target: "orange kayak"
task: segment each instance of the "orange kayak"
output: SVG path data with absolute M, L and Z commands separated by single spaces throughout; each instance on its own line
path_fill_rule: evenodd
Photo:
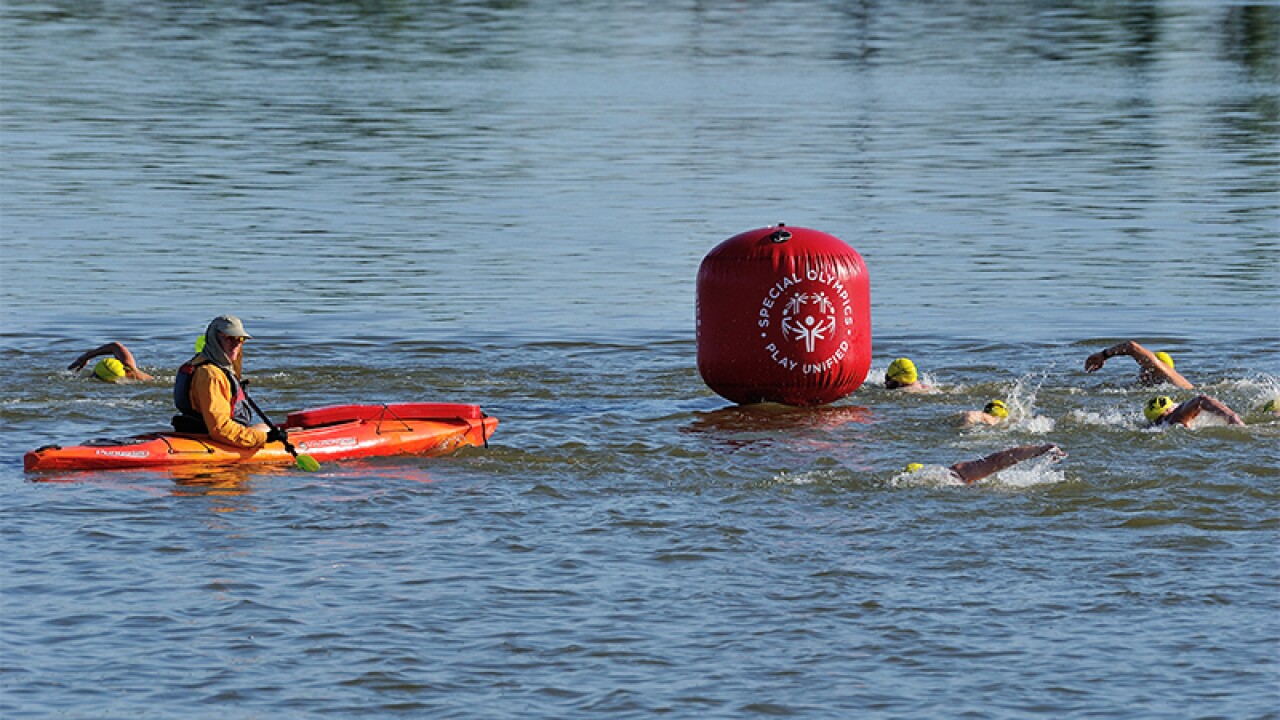
M 475 405 L 447 403 L 404 403 L 368 405 L 341 405 L 301 411 L 288 415 L 283 425 L 298 452 L 310 455 L 320 462 L 345 459 L 400 455 L 438 456 L 464 446 L 486 445 L 499 421 L 486 415 Z M 164 431 L 124 438 L 96 439 L 77 446 L 48 445 L 24 454 L 24 469 L 29 472 L 233 465 L 238 464 L 292 464 L 295 460 L 278 441 L 257 449 L 238 448 L 212 442 L 207 435 Z

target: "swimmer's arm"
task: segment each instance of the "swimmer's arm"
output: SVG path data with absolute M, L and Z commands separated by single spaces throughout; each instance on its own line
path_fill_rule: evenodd
M 115 357 L 124 366 L 127 376 L 136 380 L 153 380 L 153 376 L 140 370 L 133 355 L 123 344 L 114 341 L 85 352 L 68 366 L 68 370 L 78 371 L 84 367 L 90 359 L 109 354 Z
M 1238 414 L 1221 402 L 1208 396 L 1200 395 L 1181 404 L 1166 416 L 1165 422 L 1176 423 L 1187 426 L 1203 411 L 1220 417 L 1226 421 L 1228 425 L 1241 426 L 1246 425 Z
M 982 479 L 1025 460 L 1040 456 L 1053 451 L 1056 460 L 1067 456 L 1056 444 L 1049 444 L 1019 446 L 992 454 L 977 460 L 960 462 L 949 467 L 965 484 L 970 485 Z
M 140 370 L 137 365 L 133 355 L 127 348 L 120 343 L 110 343 L 115 346 L 112 351 L 116 358 L 119 359 L 124 366 L 128 376 L 136 380 L 153 380 L 153 376 Z
M 1093 372 L 1103 367 L 1107 359 L 1120 355 L 1127 355 L 1132 357 L 1149 377 L 1169 383 L 1181 389 L 1194 389 L 1193 385 L 1176 371 L 1163 363 L 1150 351 L 1136 342 L 1130 340 L 1105 349 L 1088 357 L 1085 362 L 1085 372 Z
M 115 347 L 124 348 L 119 343 L 111 342 L 90 350 L 86 351 L 70 364 L 68 365 L 67 369 L 73 371 L 77 371 L 85 367 L 88 361 L 96 357 L 109 354 L 115 354 Z
M 82 369 L 92 358 L 110 354 L 120 361 L 124 367 L 126 376 L 132 379 L 145 381 L 155 379 L 152 375 L 140 370 L 133 355 L 123 344 L 114 341 L 85 352 L 68 366 L 68 369 L 74 371 Z

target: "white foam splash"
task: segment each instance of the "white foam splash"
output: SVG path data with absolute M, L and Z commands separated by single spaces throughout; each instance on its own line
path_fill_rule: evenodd
M 1240 409 L 1242 415 L 1253 414 L 1265 415 L 1262 406 L 1273 400 L 1280 400 L 1280 378 L 1263 373 L 1228 382 L 1232 390 L 1247 398 Z
M 1066 481 L 1065 472 L 1056 465 L 1055 461 L 1049 458 L 1040 458 L 1024 462 L 996 473 L 978 482 L 978 486 L 995 485 L 1016 488 L 1023 488 L 1061 483 Z
M 1041 457 L 1024 462 L 996 473 L 975 483 L 974 487 L 989 487 L 1024 488 L 1062 483 L 1067 481 L 1065 472 L 1057 466 L 1057 461 L 1049 457 Z M 929 487 L 964 487 L 965 483 L 947 467 L 936 465 L 927 465 L 914 472 L 904 471 L 894 475 L 887 484 L 894 488 Z
M 770 483 L 776 485 L 804 486 L 816 484 L 824 481 L 830 474 L 823 471 L 808 471 L 796 473 L 782 471 L 772 477 Z
M 1209 427 L 1226 427 L 1231 426 L 1227 420 L 1211 412 L 1202 412 L 1197 416 L 1191 420 L 1188 426 L 1189 429 L 1197 429 Z
M 1000 431 L 1010 430 L 1035 434 L 1047 434 L 1055 429 L 1056 423 L 1054 419 L 1036 414 L 1036 398 L 1041 387 L 1046 381 L 1051 366 L 1035 374 L 1027 374 L 1016 380 L 1013 386 L 1002 398 L 1009 412 L 1009 416 L 1007 422 L 991 426 L 980 426 L 984 429 L 992 429 Z
M 1075 409 L 1070 411 L 1066 417 L 1076 423 L 1088 426 L 1099 426 L 1121 428 L 1136 428 L 1146 424 L 1141 421 L 1141 416 L 1130 411 L 1113 408 L 1108 410 L 1098 411 L 1090 411 Z
M 1054 430 L 1056 423 L 1052 418 L 1041 416 L 1036 416 L 1011 424 L 1011 428 L 1026 432 L 1033 434 L 1048 434 Z
M 903 471 L 893 476 L 888 483 L 893 488 L 963 486 L 965 485 L 949 468 L 938 465 L 926 465 L 915 472 Z

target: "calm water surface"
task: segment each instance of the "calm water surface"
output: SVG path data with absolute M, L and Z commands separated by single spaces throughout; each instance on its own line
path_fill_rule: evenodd
M 1280 422 L 1255 410 L 1280 392 L 1280 15 L 1276 4 L 1185 2 L 624 3 L 582 2 L 120 3 L 0 0 L 0 492 L 0 716 L 25 717 L 1280 717 Z M 33 477 L 21 472 L 21 453 L 38 445 L 144 432 L 168 422 L 172 375 L 211 316 L 238 313 L 254 334 L 246 364 L 271 413 L 340 402 L 475 401 L 502 421 L 492 446 L 440 458 L 329 464 L 318 474 L 262 469 L 186 475 L 126 472 Z M 896 356 L 911 355 L 939 394 L 901 396 L 870 385 L 828 408 L 730 407 L 699 380 L 693 334 L 694 282 L 701 257 L 732 234 L 781 221 L 839 235 L 863 254 L 871 276 L 875 379 Z M 1119 357 L 1094 376 L 1081 372 L 1087 354 L 1129 337 L 1171 353 L 1197 388 L 1242 411 L 1248 428 L 1144 429 L 1134 364 Z M 936 467 L 1024 442 L 1057 442 L 1071 453 L 1063 465 L 1029 463 L 970 488 L 900 470 L 909 461 Z M 159 382 L 109 387 L 62 370 L 86 347 L 122 339 Z M 1015 421 L 1002 429 L 960 429 L 954 418 L 995 396 L 1010 399 Z

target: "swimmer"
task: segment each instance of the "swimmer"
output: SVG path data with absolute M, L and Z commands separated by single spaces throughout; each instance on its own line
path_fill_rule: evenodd
M 1269 414 L 1280 418 L 1280 398 L 1272 398 L 1259 407 L 1259 412 L 1265 414 Z
M 1051 443 L 1038 445 L 1023 445 L 997 452 L 976 460 L 958 462 L 947 468 L 954 476 L 966 485 L 971 485 L 993 474 L 1011 467 L 1016 464 L 1049 453 L 1053 462 L 1057 462 L 1067 457 L 1067 453 L 1056 445 Z M 923 465 L 915 462 L 906 467 L 908 472 L 915 472 L 923 469 Z
M 905 392 L 915 392 L 920 393 L 933 392 L 933 388 L 919 382 L 918 372 L 914 364 L 910 359 L 903 357 L 895 360 L 891 363 L 885 375 L 885 388 L 890 389 L 899 389 Z
M 107 382 L 153 381 L 153 376 L 138 369 L 134 356 L 124 345 L 118 342 L 110 342 L 85 352 L 69 365 L 67 370 L 78 371 L 85 367 L 90 359 L 104 355 L 112 355 L 96 363 L 93 369 L 94 376 Z
M 965 411 L 961 417 L 963 425 L 967 426 L 982 425 L 996 425 L 1006 421 L 1010 415 L 1007 406 L 1002 400 L 994 399 L 986 404 L 982 411 Z
M 1185 427 L 1190 427 L 1190 423 L 1204 411 L 1226 421 L 1226 425 L 1241 426 L 1246 425 L 1238 414 L 1216 399 L 1204 395 L 1200 395 L 1177 405 L 1169 396 L 1157 396 L 1148 401 L 1144 408 L 1144 414 L 1147 420 L 1154 425 L 1169 424 L 1179 424 Z
M 1086 360 L 1084 366 L 1086 372 L 1091 373 L 1103 367 L 1107 359 L 1120 355 L 1130 355 L 1140 367 L 1139 384 L 1152 385 L 1164 382 L 1171 384 L 1181 389 L 1194 389 L 1193 385 L 1175 370 L 1172 358 L 1165 352 L 1152 352 L 1131 339 L 1090 355 Z

